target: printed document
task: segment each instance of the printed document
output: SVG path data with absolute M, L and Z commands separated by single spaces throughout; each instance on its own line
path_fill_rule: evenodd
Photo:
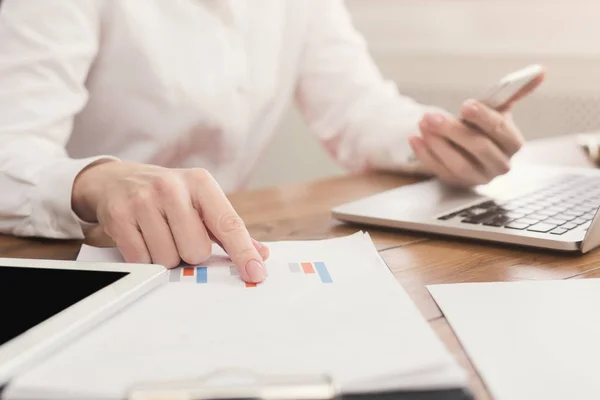
M 121 399 L 131 386 L 141 382 L 168 382 L 172 380 L 192 379 L 215 372 L 241 368 L 270 376 L 327 374 L 332 377 L 346 393 L 411 389 L 444 389 L 461 388 L 466 385 L 466 376 L 381 259 L 368 235 L 361 232 L 347 237 L 315 241 L 292 241 L 267 243 L 272 253 L 266 265 L 268 277 L 264 283 L 256 285 L 243 283 L 224 252 L 215 245 L 212 258 L 202 265 L 181 267 L 171 270 L 169 282 L 149 293 L 108 320 L 15 379 L 3 395 L 10 399 Z M 86 261 L 123 261 L 116 249 L 83 247 L 78 259 Z

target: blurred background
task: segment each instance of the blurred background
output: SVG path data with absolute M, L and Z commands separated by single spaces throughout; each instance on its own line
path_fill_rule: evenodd
M 548 69 L 547 81 L 534 95 L 520 103 L 513 115 L 527 139 L 532 139 L 600 130 L 600 0 L 587 0 L 345 0 L 356 26 L 366 38 L 373 56 L 386 77 L 396 82 L 401 92 L 425 103 L 436 104 L 456 113 L 464 99 L 478 96 L 505 74 L 532 63 L 543 63 Z M 295 109 L 291 109 L 260 165 L 256 169 L 248 186 L 255 188 L 339 175 L 345 173 L 329 157 L 307 130 Z

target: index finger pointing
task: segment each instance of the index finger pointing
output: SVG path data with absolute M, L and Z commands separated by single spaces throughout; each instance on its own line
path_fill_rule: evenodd
M 243 221 L 236 212 L 226 196 L 212 176 L 203 170 L 195 170 L 191 175 L 191 181 L 190 193 L 194 205 L 202 214 L 202 218 L 206 226 L 221 244 L 239 271 L 242 277 L 248 277 L 251 282 L 258 283 L 263 281 L 266 276 L 266 270 L 261 256 L 254 245 Z

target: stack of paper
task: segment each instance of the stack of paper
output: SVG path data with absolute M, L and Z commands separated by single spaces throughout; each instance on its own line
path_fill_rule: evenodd
M 428 287 L 495 399 L 500 400 L 528 400 L 533 399 L 556 400 L 570 399 L 585 400 L 600 399 L 600 341 L 600 279 L 575 279 L 571 280 L 475 283 L 433 285 Z
M 190 379 L 222 369 L 243 368 L 266 374 L 330 374 L 346 393 L 411 389 L 440 389 L 465 387 L 465 375 L 384 264 L 367 234 L 359 233 L 348 237 L 319 241 L 269 243 L 271 258 L 267 261 L 268 279 L 258 286 L 243 284 L 223 252 L 216 248 L 214 256 L 207 265 L 171 270 L 171 282 L 157 289 L 15 380 L 8 386 L 5 396 L 10 399 L 121 399 L 130 386 L 138 382 Z M 88 261 L 121 260 L 116 250 L 83 247 L 79 259 Z

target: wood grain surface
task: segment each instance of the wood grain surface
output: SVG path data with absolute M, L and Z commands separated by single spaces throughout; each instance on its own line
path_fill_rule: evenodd
M 542 279 L 600 278 L 600 252 L 595 251 L 585 255 L 567 255 L 533 249 L 520 248 L 405 232 L 380 229 L 367 229 L 386 263 L 399 281 L 403 285 L 431 325 L 460 363 L 470 371 L 470 386 L 477 399 L 491 398 L 451 329 L 425 287 L 429 284 L 463 282 L 531 280 Z M 351 234 L 364 227 L 343 224 L 333 219 L 330 214 L 331 207 L 367 195 L 413 182 L 416 179 L 384 174 L 344 176 L 343 177 L 233 194 L 229 196 L 236 209 L 245 221 L 255 239 L 266 241 L 294 239 L 321 239 Z M 0 257 L 43 258 L 71 260 L 76 257 L 81 242 L 15 238 L 8 236 L 0 236 Z

